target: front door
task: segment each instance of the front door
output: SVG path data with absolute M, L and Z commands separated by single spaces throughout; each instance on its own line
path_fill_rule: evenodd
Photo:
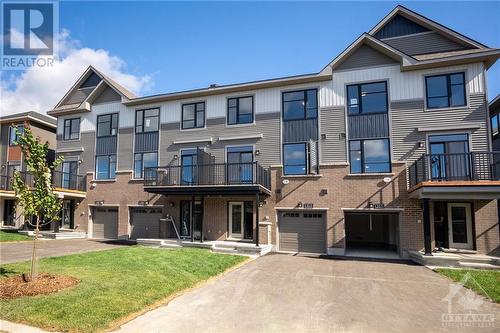
M 229 238 L 243 239 L 244 221 L 244 206 L 243 202 L 229 202 Z
M 448 228 L 449 244 L 450 248 L 465 249 L 473 249 L 472 228 L 471 207 L 469 203 L 448 203 Z
M 201 201 L 195 201 L 193 207 L 193 202 L 190 200 L 181 200 L 181 209 L 180 232 L 180 238 L 187 239 L 191 238 L 192 227 L 194 230 L 194 239 L 200 240 L 201 236 L 202 212 Z

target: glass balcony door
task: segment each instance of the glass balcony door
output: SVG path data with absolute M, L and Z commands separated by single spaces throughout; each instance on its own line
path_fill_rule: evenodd
M 253 183 L 253 146 L 243 146 L 241 147 L 228 147 L 227 152 L 227 170 L 228 182 L 234 184 L 238 184 Z
M 466 180 L 470 179 L 471 171 L 471 164 L 469 152 L 469 143 L 467 134 L 452 134 L 450 135 L 435 135 L 429 136 L 429 146 L 431 173 L 433 180 Z

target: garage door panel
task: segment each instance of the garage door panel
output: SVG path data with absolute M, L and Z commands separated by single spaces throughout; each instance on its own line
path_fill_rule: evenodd
M 93 213 L 93 225 L 92 234 L 93 238 L 102 239 L 118 239 L 118 208 L 114 207 L 113 208 L 99 207 L 95 207 Z
M 159 219 L 162 218 L 162 208 L 133 208 L 130 213 L 131 233 L 131 239 L 144 238 L 159 238 Z
M 280 213 L 278 222 L 279 226 L 279 242 L 280 250 L 285 251 L 300 252 L 325 253 L 326 249 L 326 230 L 325 213 L 309 212 L 305 212 L 284 212 Z

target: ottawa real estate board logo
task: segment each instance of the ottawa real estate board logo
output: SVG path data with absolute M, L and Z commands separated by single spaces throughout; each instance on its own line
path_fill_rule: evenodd
M 1 24 L 0 24 L 2 40 L 1 59 L 0 69 L 5 70 L 23 70 L 30 68 L 52 67 L 57 54 L 57 44 L 56 35 L 58 31 L 58 1 L 1 1 Z

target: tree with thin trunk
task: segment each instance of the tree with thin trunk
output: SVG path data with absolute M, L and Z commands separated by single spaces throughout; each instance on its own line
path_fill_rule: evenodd
M 17 138 L 15 143 L 19 145 L 24 155 L 24 161 L 27 166 L 27 172 L 16 171 L 14 174 L 13 187 L 18 198 L 18 203 L 24 210 L 23 214 L 26 221 L 35 228 L 32 251 L 30 278 L 33 282 L 37 276 L 37 243 L 39 236 L 40 227 L 53 221 L 58 221 L 60 212 L 62 207 L 62 201 L 54 191 L 51 180 L 52 176 L 52 171 L 62 163 L 63 159 L 62 157 L 57 158 L 54 162 L 49 165 L 47 158 L 49 147 L 48 142 L 42 143 L 39 138 L 34 136 L 28 124 L 25 124 L 23 133 L 13 126 L 16 133 Z M 34 217 L 34 222 L 29 218 Z

